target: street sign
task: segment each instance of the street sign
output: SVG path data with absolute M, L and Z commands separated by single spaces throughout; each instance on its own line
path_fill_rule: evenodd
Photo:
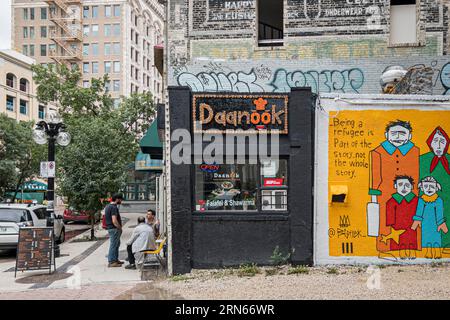
M 54 161 L 49 161 L 51 162 L 41 162 L 40 167 L 40 176 L 43 178 L 55 178 L 56 172 L 56 165 Z
M 19 239 L 17 249 L 15 276 L 17 275 L 17 271 L 48 270 L 50 274 L 52 272 L 52 264 L 55 271 L 56 270 L 56 266 L 54 250 L 54 232 L 53 228 L 29 227 L 25 227 L 19 229 Z

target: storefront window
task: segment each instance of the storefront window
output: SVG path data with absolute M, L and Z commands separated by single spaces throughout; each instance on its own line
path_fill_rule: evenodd
M 195 168 L 196 174 L 195 199 L 196 211 L 257 211 L 258 180 L 258 165 L 200 165 Z
M 261 211 L 283 211 L 287 210 L 287 193 L 288 179 L 287 160 L 281 160 L 265 161 L 261 163 Z

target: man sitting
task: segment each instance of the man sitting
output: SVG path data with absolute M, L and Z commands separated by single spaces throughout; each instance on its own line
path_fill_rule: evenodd
M 136 269 L 136 260 L 139 261 L 142 256 L 141 251 L 150 250 L 156 250 L 156 246 L 154 232 L 152 226 L 147 224 L 144 217 L 138 217 L 138 226 L 134 230 L 131 237 L 127 243 L 127 248 L 129 265 L 124 268 L 129 269 Z

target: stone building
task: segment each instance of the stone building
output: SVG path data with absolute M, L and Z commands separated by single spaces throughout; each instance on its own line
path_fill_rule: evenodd
M 84 0 L 72 1 L 60 0 L 56 1 L 12 0 L 12 48 L 35 59 L 40 64 L 64 63 L 68 65 L 77 65 L 83 74 L 83 86 L 89 86 L 91 77 L 101 77 L 107 73 L 110 78 L 109 89 L 117 104 L 121 96 L 128 96 L 134 92 L 150 91 L 155 97 L 156 102 L 162 101 L 162 76 L 155 66 L 154 48 L 162 43 L 163 27 L 163 7 L 155 0 Z
M 42 104 L 37 100 L 36 91 L 36 87 L 33 80 L 33 74 L 31 67 L 36 61 L 13 50 L 2 50 L 0 54 L 0 97 L 1 102 L 0 112 L 5 114 L 10 117 L 19 121 L 36 121 L 43 120 L 48 111 L 48 107 Z

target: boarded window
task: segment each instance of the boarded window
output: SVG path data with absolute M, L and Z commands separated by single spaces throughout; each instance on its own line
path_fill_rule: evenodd
M 416 0 L 391 0 L 390 17 L 390 44 L 392 45 L 413 44 L 417 43 L 417 13 Z

